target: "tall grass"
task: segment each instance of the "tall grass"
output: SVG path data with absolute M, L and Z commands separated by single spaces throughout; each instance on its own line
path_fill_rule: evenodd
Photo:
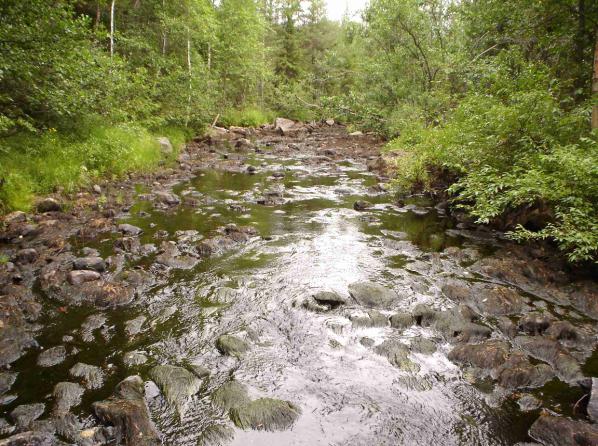
M 272 123 L 276 117 L 276 113 L 272 111 L 249 107 L 250 108 L 238 109 L 229 109 L 218 119 L 218 124 L 226 127 L 231 126 L 253 127 L 257 127 L 263 124 Z
M 133 125 L 110 126 L 94 124 L 81 129 L 77 135 L 63 135 L 51 129 L 41 134 L 22 134 L 0 140 L 0 212 L 30 209 L 36 196 L 60 190 L 71 192 L 82 186 L 88 185 L 102 177 L 117 178 L 131 171 L 149 171 L 157 166 L 163 158 L 156 136 L 167 136 L 171 141 L 175 150 L 174 157 L 189 135 L 186 131 L 178 128 L 163 128 L 152 131 Z

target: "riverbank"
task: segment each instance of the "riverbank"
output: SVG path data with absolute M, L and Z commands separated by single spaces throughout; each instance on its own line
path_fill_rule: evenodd
M 487 228 L 464 226 L 448 217 L 444 206 L 415 196 L 398 205 L 389 193 L 378 141 L 371 135 L 349 134 L 338 125 L 307 126 L 281 121 L 279 128 L 214 130 L 186 146 L 173 165 L 117 182 L 106 181 L 79 192 L 67 206 L 59 195 L 41 202 L 43 213 L 9 215 L 0 239 L 1 318 L 2 437 L 51 442 L 57 437 L 78 444 L 106 444 L 127 434 L 130 444 L 153 444 L 159 437 L 171 444 L 246 444 L 251 441 L 291 444 L 458 444 L 512 444 L 533 439 L 547 445 L 556 434 L 563 445 L 569 432 L 591 441 L 597 429 L 586 406 L 592 389 L 588 378 L 597 376 L 596 328 L 598 297 L 596 281 L 563 272 L 564 266 L 541 249 L 516 246 Z

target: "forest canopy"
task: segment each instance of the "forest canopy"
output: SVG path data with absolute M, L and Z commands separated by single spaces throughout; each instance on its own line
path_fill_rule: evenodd
M 573 262 L 598 260 L 598 132 L 591 129 L 592 108 L 598 105 L 592 93 L 592 73 L 598 23 L 598 3 L 587 0 L 371 0 L 358 20 L 331 21 L 326 18 L 324 0 L 178 0 L 1 0 L 0 5 L 0 211 L 29 208 L 35 195 L 58 190 L 71 191 L 101 176 L 118 176 L 127 172 L 152 168 L 161 161 L 155 135 L 167 135 L 177 146 L 218 119 L 220 125 L 258 126 L 279 116 L 308 121 L 331 117 L 355 129 L 379 133 L 390 141 L 386 149 L 394 154 L 397 188 L 404 193 L 421 192 L 444 196 L 479 222 L 499 225 L 517 239 L 546 239 L 557 243 Z

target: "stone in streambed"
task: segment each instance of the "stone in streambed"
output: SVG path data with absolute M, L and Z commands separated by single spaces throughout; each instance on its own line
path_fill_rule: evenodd
M 420 369 L 419 365 L 409 359 L 409 347 L 396 339 L 387 339 L 381 344 L 375 347 L 375 352 L 382 356 L 385 356 L 392 365 L 402 370 L 417 373 Z
M 69 409 L 80 404 L 82 396 L 84 392 L 84 388 L 78 384 L 70 382 L 61 382 L 56 384 L 53 391 L 53 396 L 55 400 L 54 409 L 54 414 L 63 414 L 69 411 Z
M 529 431 L 530 437 L 546 446 L 593 446 L 598 445 L 598 426 L 581 421 L 574 421 L 563 417 L 547 414 L 543 414 L 534 422 Z
M 243 340 L 233 335 L 221 335 L 216 341 L 216 347 L 221 354 L 231 356 L 240 357 L 249 349 L 249 345 Z
M 42 213 L 49 212 L 58 212 L 62 211 L 62 206 L 56 199 L 50 198 L 46 198 L 37 203 L 37 208 L 38 212 Z
M 411 340 L 410 347 L 411 351 L 418 353 L 424 354 L 428 355 L 436 352 L 437 348 L 435 343 L 429 339 L 421 337 L 416 337 Z
M 598 422 L 598 378 L 593 377 L 591 383 L 591 390 L 590 399 L 587 408 L 587 412 L 589 417 L 594 423 Z
M 27 404 L 18 406 L 13 410 L 11 411 L 10 416 L 11 420 L 21 429 L 25 429 L 29 427 L 31 423 L 40 417 L 44 413 L 45 409 L 45 405 L 42 403 L 35 403 L 31 404 Z
M 133 351 L 131 352 L 127 352 L 123 357 L 123 363 L 128 367 L 133 367 L 139 365 L 145 364 L 148 360 L 147 356 L 139 352 Z
M 118 230 L 125 235 L 132 236 L 137 236 L 141 234 L 143 232 L 141 228 L 128 224 L 122 224 L 118 225 Z
M 73 270 L 90 270 L 98 272 L 102 272 L 106 271 L 106 262 L 101 257 L 97 256 L 90 256 L 86 257 L 76 258 L 73 262 Z
M 354 210 L 359 211 L 363 211 L 368 209 L 372 207 L 372 203 L 369 202 L 364 200 L 358 200 L 360 201 L 356 201 L 353 205 Z
M 18 375 L 17 373 L 5 372 L 0 372 L 0 395 L 2 395 L 9 391 L 12 386 L 16 380 Z
M 314 300 L 320 304 L 328 306 L 332 308 L 338 307 L 338 306 L 346 304 L 347 301 L 346 298 L 335 292 L 329 291 L 321 291 L 316 293 L 312 296 Z
M 548 365 L 544 363 L 532 364 L 524 354 L 520 352 L 514 352 L 509 357 L 506 362 L 497 367 L 493 373 L 501 387 L 508 389 L 533 388 L 541 387 L 547 382 L 554 378 L 555 374 L 552 368 Z
M 517 401 L 520 410 L 525 411 L 530 411 L 535 410 L 541 407 L 542 402 L 537 398 L 530 394 L 523 394 Z
M 390 317 L 390 323 L 392 328 L 403 329 L 411 327 L 415 322 L 414 317 L 410 313 L 402 312 L 394 314 Z
M 101 368 L 95 366 L 82 363 L 77 363 L 69 370 L 70 376 L 77 378 L 81 378 L 85 381 L 85 386 L 89 389 L 96 389 L 100 388 L 103 384 L 104 378 L 104 374 Z
M 132 337 L 140 333 L 141 333 L 143 325 L 147 319 L 145 316 L 141 315 L 126 322 L 125 325 L 125 332 L 127 336 Z
M 115 426 L 116 444 L 123 442 L 130 446 L 148 446 L 160 444 L 159 434 L 151 421 L 149 412 L 144 397 L 144 387 L 143 380 L 138 376 L 130 376 L 118 384 L 114 395 L 107 400 L 96 402 L 92 405 L 94 412 L 103 423 Z
M 29 264 L 33 263 L 37 260 L 38 256 L 37 251 L 33 248 L 26 248 L 18 251 L 15 256 L 14 261 L 19 264 Z
M 269 398 L 261 398 L 244 405 L 237 407 L 231 409 L 229 413 L 231 419 L 236 426 L 242 429 L 248 429 L 272 431 L 286 430 L 292 426 L 300 415 L 302 410 L 299 407 L 288 401 Z
M 554 367 L 559 378 L 564 381 L 570 383 L 577 383 L 583 376 L 579 363 L 558 341 L 542 337 L 519 336 L 515 338 L 514 343 L 531 356 L 546 362 Z
M 448 359 L 455 362 L 471 365 L 483 369 L 491 369 L 499 366 L 504 363 L 507 357 L 509 347 L 507 343 L 500 341 L 491 340 L 478 344 L 457 345 L 448 355 Z
M 355 315 L 349 317 L 354 327 L 386 327 L 388 324 L 388 317 L 376 310 L 369 310 L 366 315 Z
M 75 285 L 80 285 L 84 283 L 99 280 L 101 276 L 98 272 L 89 270 L 76 270 L 74 271 L 70 271 L 68 275 L 68 280 L 70 284 Z
M 173 405 L 182 417 L 186 411 L 190 397 L 198 392 L 201 387 L 202 380 L 189 371 L 181 367 L 168 365 L 160 365 L 153 368 L 150 373 L 151 377 L 161 390 L 169 404 Z
M 211 400 L 214 405 L 222 410 L 227 411 L 233 408 L 239 407 L 250 403 L 250 400 L 247 389 L 243 384 L 233 380 L 225 383 L 212 393 Z
M 38 356 L 37 365 L 41 367 L 51 367 L 60 363 L 64 361 L 66 357 L 66 348 L 63 346 L 57 346 L 44 351 Z
M 349 285 L 349 293 L 357 303 L 369 308 L 382 307 L 387 307 L 398 300 L 398 296 L 394 291 L 376 283 L 370 282 L 358 282 Z

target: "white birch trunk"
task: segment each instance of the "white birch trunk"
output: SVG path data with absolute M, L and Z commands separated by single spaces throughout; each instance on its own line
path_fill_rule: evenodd
M 114 22 L 115 2 L 117 0 L 112 0 L 111 4 L 110 17 L 110 56 L 112 60 L 114 53 L 114 32 L 115 26 Z

